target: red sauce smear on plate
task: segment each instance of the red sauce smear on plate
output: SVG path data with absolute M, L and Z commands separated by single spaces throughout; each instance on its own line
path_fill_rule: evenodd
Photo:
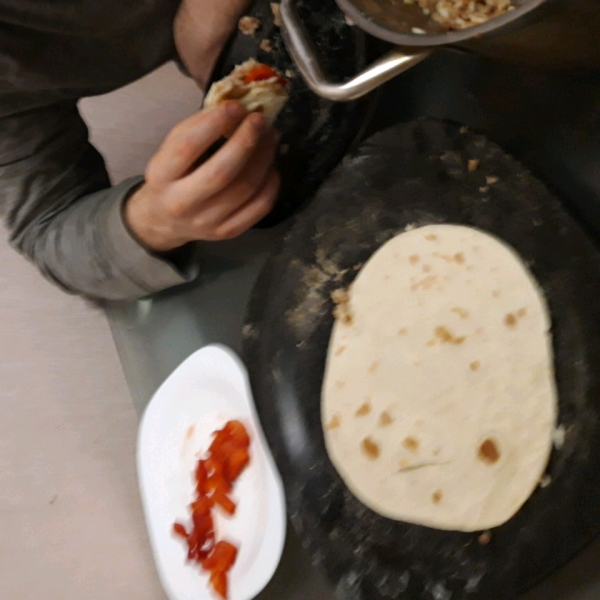
M 227 541 L 217 541 L 212 512 L 217 507 L 232 517 L 238 508 L 230 496 L 235 482 L 250 462 L 249 448 L 250 438 L 243 424 L 238 421 L 228 421 L 222 429 L 213 433 L 213 439 L 205 459 L 199 460 L 195 472 L 196 496 L 190 507 L 192 515 L 192 524 L 189 530 L 179 522 L 173 524 L 173 533 L 185 541 L 188 549 L 188 560 L 196 563 L 210 574 L 210 585 L 215 592 L 225 600 L 228 596 L 228 574 L 236 561 L 238 548 Z

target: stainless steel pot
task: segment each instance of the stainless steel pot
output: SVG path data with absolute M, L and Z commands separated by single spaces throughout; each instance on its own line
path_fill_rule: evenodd
M 439 25 L 424 15 L 416 4 L 405 4 L 403 0 L 335 0 L 341 9 L 352 22 L 374 36 L 397 45 L 394 49 L 355 77 L 343 83 L 332 83 L 321 69 L 315 50 L 295 9 L 295 0 L 282 0 L 281 6 L 282 28 L 285 44 L 309 87 L 318 95 L 335 101 L 350 101 L 365 94 L 428 57 L 432 52 L 443 46 L 476 52 L 489 57 L 554 69 L 600 69 L 600 0 L 515 0 L 513 10 L 484 24 L 459 31 L 443 32 Z

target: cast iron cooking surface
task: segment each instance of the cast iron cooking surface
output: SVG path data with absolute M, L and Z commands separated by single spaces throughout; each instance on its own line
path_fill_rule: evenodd
M 340 598 L 351 600 L 407 599 L 454 600 L 514 598 L 564 564 L 600 532 L 600 276 L 600 255 L 592 242 L 543 185 L 493 143 L 454 124 L 425 119 L 398 126 L 375 135 L 339 167 L 295 223 L 278 252 L 269 260 L 254 289 L 244 330 L 244 354 L 261 420 L 285 484 L 289 512 L 294 526 L 316 563 L 324 568 Z M 560 398 L 559 423 L 568 431 L 563 449 L 553 451 L 549 466 L 550 486 L 538 489 L 513 519 L 491 532 L 491 543 L 480 545 L 477 534 L 442 531 L 388 520 L 367 509 L 348 490 L 327 457 L 320 420 L 320 393 L 329 337 L 333 323 L 330 291 L 349 285 L 362 265 L 380 245 L 409 226 L 446 222 L 475 226 L 508 242 L 525 258 L 545 293 L 552 316 L 556 377 Z M 467 159 L 480 159 L 480 169 L 469 173 Z M 487 184 L 486 176 L 498 177 L 497 183 Z
M 236 31 L 222 55 L 212 77 L 212 81 L 218 80 L 231 72 L 235 66 L 251 57 L 272 66 L 283 73 L 292 72 L 290 98 L 275 125 L 282 134 L 281 146 L 289 149 L 279 157 L 279 167 L 282 178 L 282 185 L 278 203 L 275 209 L 260 225 L 265 226 L 275 225 L 293 213 L 313 195 L 316 189 L 345 155 L 366 126 L 371 108 L 376 98 L 375 94 L 352 103 L 336 103 L 320 98 L 310 91 L 299 74 L 283 43 L 280 28 L 274 24 L 274 18 L 270 0 L 257 0 L 246 14 L 258 18 L 261 25 L 252 36 Z M 342 80 L 356 74 L 381 51 L 381 43 L 369 38 L 361 29 L 347 25 L 343 14 L 333 0 L 299 0 L 298 9 L 315 44 L 324 68 L 336 79 Z M 264 40 L 268 40 L 272 50 L 268 52 L 260 47 Z

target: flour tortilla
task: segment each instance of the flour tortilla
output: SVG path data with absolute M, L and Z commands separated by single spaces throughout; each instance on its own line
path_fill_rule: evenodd
M 535 489 L 543 475 L 550 454 L 557 413 L 549 314 L 541 290 L 517 254 L 502 242 L 478 230 L 456 225 L 430 225 L 400 234 L 381 247 L 364 267 L 346 295 L 338 294 L 337 318 L 331 338 L 322 395 L 322 417 L 327 449 L 332 462 L 351 491 L 366 505 L 384 517 L 446 530 L 480 531 L 501 525 L 515 515 Z
M 204 103 L 206 109 L 213 108 L 219 104 L 228 100 L 236 100 L 243 104 L 248 112 L 261 112 L 269 124 L 272 125 L 288 100 L 288 92 L 287 85 L 278 77 L 246 83 L 244 77 L 251 71 L 261 65 L 256 60 L 250 59 L 235 67 L 229 75 L 213 84 L 207 93 Z

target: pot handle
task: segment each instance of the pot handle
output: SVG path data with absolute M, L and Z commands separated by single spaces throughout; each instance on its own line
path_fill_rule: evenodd
M 390 51 L 357 75 L 344 83 L 332 83 L 324 73 L 318 61 L 315 50 L 307 35 L 303 24 L 294 6 L 295 0 L 282 0 L 280 7 L 280 12 L 282 23 L 282 35 L 287 49 L 298 68 L 308 87 L 317 95 L 332 101 L 349 101 L 354 100 L 364 95 L 425 59 L 431 54 L 431 50 L 421 51 L 413 54 L 407 53 L 398 47 Z

